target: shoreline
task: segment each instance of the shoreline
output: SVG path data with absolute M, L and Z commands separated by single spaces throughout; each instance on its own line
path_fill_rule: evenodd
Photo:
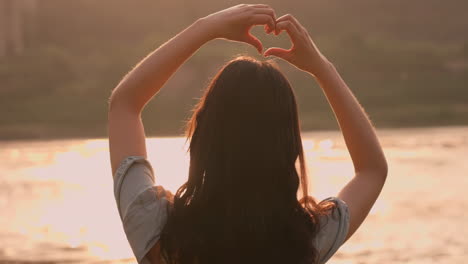
M 71 128 L 59 129 L 52 127 L 49 129 L 42 127 L 33 131 L 24 129 L 24 130 L 19 129 L 14 131 L 4 131 L 0 125 L 0 143 L 4 143 L 16 141 L 30 142 L 39 141 L 49 141 L 72 140 L 98 140 L 107 138 L 107 133 L 103 133 L 99 130 L 90 128 L 84 128 L 80 129 L 76 128 Z M 397 130 L 401 129 L 406 130 L 412 130 L 436 128 L 468 128 L 468 124 L 458 123 L 460 124 L 426 124 L 411 126 L 393 126 L 389 125 L 375 126 L 376 130 Z M 146 136 L 149 138 L 156 138 L 185 137 L 184 133 L 175 133 L 167 131 L 149 131 Z M 340 128 L 320 127 L 313 129 L 302 128 L 300 133 L 304 134 L 318 132 L 318 133 L 325 132 L 338 132 Z M 80 133 L 76 133 L 79 129 Z

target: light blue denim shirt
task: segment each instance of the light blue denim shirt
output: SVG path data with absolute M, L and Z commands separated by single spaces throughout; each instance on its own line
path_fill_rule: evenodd
M 155 179 L 153 169 L 151 165 L 144 157 L 134 156 L 129 156 L 122 161 L 114 176 L 114 194 L 124 231 L 134 254 L 139 264 L 150 264 L 150 262 L 145 256 L 158 241 L 160 237 L 162 230 L 167 220 L 171 194 L 160 186 L 155 186 Z M 349 213 L 348 206 L 341 200 L 335 197 L 331 197 L 324 200 L 335 202 L 337 205 L 331 214 L 321 221 L 321 228 L 318 234 L 314 239 L 314 243 L 320 254 L 320 263 L 326 263 L 335 253 L 343 243 L 348 232 L 349 224 Z

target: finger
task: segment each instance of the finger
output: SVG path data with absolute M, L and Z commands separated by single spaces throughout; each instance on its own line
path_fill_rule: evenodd
M 249 33 L 243 40 L 245 42 L 252 45 L 253 46 L 257 49 L 260 54 L 262 54 L 263 50 L 263 46 L 260 40 L 258 39 L 254 36 Z
M 259 8 L 254 10 L 254 14 L 263 14 L 270 15 L 275 21 L 276 19 L 276 15 L 275 11 L 271 8 Z
M 286 14 L 277 19 L 276 22 L 277 23 L 285 21 L 290 21 L 298 31 L 302 31 L 301 30 L 303 27 L 295 17 L 290 14 Z
M 275 28 L 271 28 L 271 26 L 269 26 L 268 24 L 264 26 L 265 33 L 268 34 L 269 34 L 275 31 Z
M 276 19 L 276 15 L 274 10 L 270 8 L 263 8 L 255 11 L 256 13 L 254 14 L 262 14 L 271 16 L 273 21 L 272 20 L 272 25 L 268 24 L 268 27 L 265 27 L 265 32 L 268 34 L 275 30 L 276 22 L 275 24 Z
M 290 50 L 282 49 L 283 48 L 272 47 L 274 48 L 269 48 L 269 49 L 265 51 L 264 56 L 266 57 L 271 56 L 275 56 L 283 59 L 287 61 L 289 61 L 290 55 Z
M 276 20 L 276 22 L 287 21 L 285 20 L 291 21 L 294 25 L 298 27 L 302 27 L 301 23 L 292 15 L 291 14 L 288 14 L 284 15 L 280 17 Z
M 266 4 L 253 4 L 249 5 L 249 6 L 257 8 L 270 8 L 270 6 Z
M 275 34 L 277 35 L 282 32 L 281 31 L 285 30 L 287 32 L 291 39 L 293 43 L 293 44 L 298 40 L 300 36 L 300 32 L 298 30 L 290 21 L 281 21 L 283 22 L 276 23 L 276 27 Z
M 275 29 L 275 22 L 273 18 L 269 15 L 263 14 L 258 14 L 250 17 L 250 24 L 253 25 L 268 25 L 270 29 Z

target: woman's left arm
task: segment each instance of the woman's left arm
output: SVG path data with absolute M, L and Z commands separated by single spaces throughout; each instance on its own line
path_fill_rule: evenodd
M 276 17 L 273 9 L 266 5 L 261 4 L 255 5 L 246 5 L 242 4 L 220 11 L 198 20 L 150 54 L 144 59 L 128 74 L 124 78 L 113 91 L 109 102 L 108 125 L 110 156 L 113 176 L 119 164 L 126 156 L 141 156 L 146 157 L 146 149 L 144 128 L 141 119 L 141 113 L 144 107 L 183 63 L 204 44 L 214 39 L 219 38 L 248 43 L 252 45 L 261 53 L 263 49 L 261 42 L 250 34 L 250 29 L 255 25 L 265 25 L 265 29 L 269 34 L 274 30 Z

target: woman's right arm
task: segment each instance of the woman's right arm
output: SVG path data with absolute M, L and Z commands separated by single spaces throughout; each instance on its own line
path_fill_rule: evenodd
M 332 64 L 322 55 L 310 37 L 306 29 L 291 15 L 286 15 L 276 20 L 276 34 L 283 30 L 287 31 L 294 45 L 288 50 L 277 48 L 271 48 L 265 52 L 265 56 L 273 55 L 284 59 L 302 70 L 311 74 L 316 78 L 327 98 L 334 112 L 345 140 L 346 145 L 351 156 L 355 170 L 355 177 L 339 192 L 338 197 L 347 203 L 350 214 L 350 222 L 348 234 L 346 240 L 355 232 L 367 216 L 369 212 L 379 195 L 386 179 L 387 173 L 387 164 L 384 154 L 372 125 L 365 112 L 351 91 Z

